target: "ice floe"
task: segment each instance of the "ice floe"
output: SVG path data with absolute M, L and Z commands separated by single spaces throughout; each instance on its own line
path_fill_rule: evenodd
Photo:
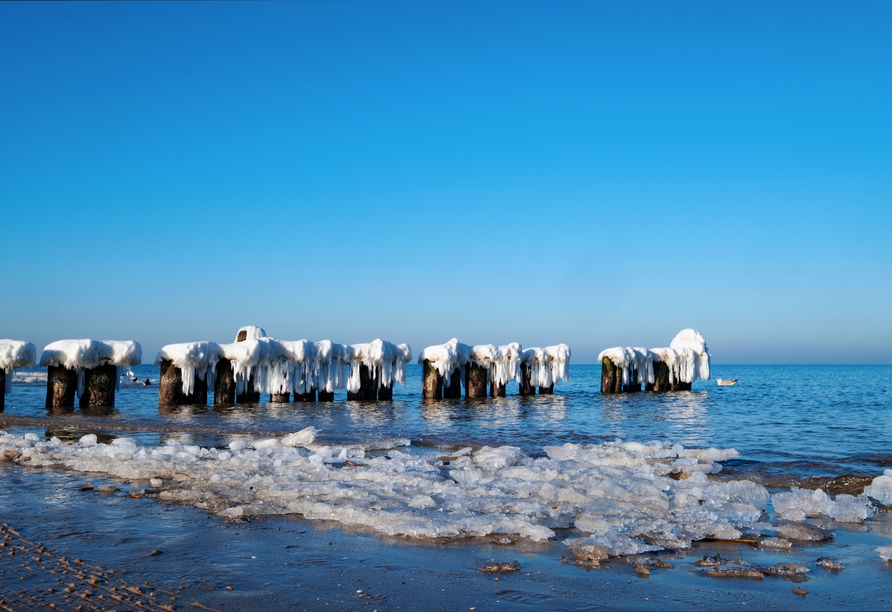
M 408 440 L 375 441 L 349 446 L 329 446 L 319 441 L 315 430 L 310 428 L 282 438 L 236 439 L 224 450 L 170 441 L 158 447 L 140 445 L 126 437 L 106 445 L 87 435 L 76 445 L 0 434 L 0 451 L 10 451 L 24 466 L 62 465 L 77 471 L 99 472 L 127 480 L 160 479 L 165 483 L 159 495 L 162 500 L 191 504 L 227 517 L 278 514 L 295 514 L 370 528 L 385 534 L 418 537 L 466 537 L 513 533 L 537 541 L 553 537 L 556 529 L 574 527 L 586 543 L 597 544 L 613 554 L 631 554 L 664 548 L 687 548 L 691 541 L 708 537 L 735 538 L 759 521 L 770 497 L 763 486 L 746 480 L 712 482 L 705 475 L 722 469 L 717 461 L 736 456 L 736 450 L 687 449 L 662 443 L 614 443 L 586 446 L 570 444 L 545 448 L 546 457 L 531 457 L 515 447 L 484 447 L 475 451 L 463 449 L 446 458 L 415 454 L 401 448 Z M 376 447 L 386 452 L 369 452 Z

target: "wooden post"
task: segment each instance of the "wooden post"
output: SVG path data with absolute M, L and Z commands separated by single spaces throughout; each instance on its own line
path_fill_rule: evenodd
M 276 393 L 270 394 L 270 403 L 290 403 L 291 399 L 291 392 L 285 392 L 283 393 Z
M 65 368 L 64 366 L 48 366 L 46 408 L 60 407 L 61 408 L 73 408 L 77 389 L 77 370 Z
M 378 401 L 389 401 L 393 399 L 393 382 L 392 380 L 389 386 L 381 385 L 379 383 L 378 390 Z
M 422 399 L 442 399 L 443 395 L 443 377 L 440 376 L 435 366 L 428 360 L 423 360 L 423 380 Z
M 84 370 L 84 384 L 83 393 L 79 400 L 80 408 L 98 406 L 114 406 L 115 400 L 115 390 L 117 375 L 117 367 L 113 365 L 105 365 Z
M 539 395 L 549 395 L 553 394 L 553 392 L 554 384 L 551 385 L 546 387 L 547 386 L 539 386 L 538 391 Z
M 676 381 L 673 390 L 680 391 L 692 391 L 692 383 L 687 383 L 679 381 Z
M 377 395 L 376 382 L 371 379 L 369 368 L 365 365 L 361 363 L 359 372 L 360 384 L 360 389 L 355 392 L 348 391 L 348 400 L 373 400 L 377 399 Z
M 159 388 L 159 405 L 178 405 L 182 403 L 182 374 L 180 369 L 174 366 L 172 361 L 168 360 L 162 360 L 160 366 L 161 374 Z
M 636 370 L 632 370 L 630 378 L 629 384 L 624 384 L 622 388 L 623 392 L 641 392 L 641 384 L 638 379 L 638 373 L 637 368 Z
M 306 393 L 294 393 L 294 402 L 316 402 L 316 390 L 311 390 Z M 323 392 L 319 392 L 319 396 L 321 401 L 333 401 L 333 393 L 331 394 L 331 398 L 327 400 L 322 400 Z
M 216 376 L 214 392 L 214 405 L 235 404 L 235 385 L 231 361 L 228 359 L 221 359 L 216 366 Z
M 519 387 L 520 395 L 524 396 L 535 395 L 536 389 L 531 383 L 531 372 L 529 366 L 521 364 L 521 370 L 522 380 Z
M 469 363 L 466 368 L 465 373 L 465 383 L 466 397 L 486 397 L 488 372 L 486 368 L 477 365 L 473 363 Z
M 668 365 L 661 361 L 653 361 L 654 377 L 654 383 L 645 383 L 645 390 L 660 393 L 670 391 L 669 374 L 669 370 Z
M 506 383 L 502 383 L 497 385 L 495 381 L 495 377 L 493 377 L 493 380 L 490 385 L 490 397 L 506 397 Z
M 334 391 L 328 392 L 329 391 L 318 390 L 318 402 L 329 402 L 334 401 Z
M 245 391 L 241 394 L 236 393 L 236 403 L 258 403 L 260 400 L 260 393 L 254 391 L 254 379 L 252 375 L 246 383 Z
M 447 386 L 444 380 L 443 398 L 461 398 L 461 386 L 462 368 L 457 368 L 452 374 L 450 378 L 449 385 Z
M 5 402 L 5 388 L 6 372 L 4 368 L 0 368 L 0 412 L 4 412 Z
M 622 390 L 622 370 L 614 365 L 609 357 L 604 357 L 602 361 L 601 386 L 601 394 L 607 394 L 620 393 Z
M 181 403 L 189 405 L 198 404 L 203 405 L 207 405 L 207 390 L 208 392 L 207 378 L 204 380 L 200 380 L 196 372 L 194 376 L 193 393 L 189 395 L 182 393 Z

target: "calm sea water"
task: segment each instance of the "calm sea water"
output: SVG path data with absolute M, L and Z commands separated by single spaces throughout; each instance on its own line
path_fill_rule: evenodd
M 132 436 L 144 443 L 162 443 L 171 436 L 204 445 L 225 445 L 238 435 L 286 433 L 314 425 L 318 439 L 339 442 L 398 437 L 408 438 L 417 449 L 452 448 L 464 445 L 514 445 L 534 454 L 546 446 L 568 442 L 588 444 L 617 439 L 645 442 L 656 439 L 696 447 L 736 448 L 741 458 L 724 463 L 726 472 L 760 478 L 767 484 L 788 484 L 806 476 L 852 473 L 875 476 L 892 464 L 892 366 L 713 366 L 713 380 L 695 382 L 693 391 L 662 394 L 641 393 L 604 396 L 599 393 L 600 366 L 571 365 L 571 382 L 557 384 L 554 396 L 518 397 L 516 382 L 509 385 L 507 398 L 421 402 L 421 366 L 408 366 L 406 386 L 396 385 L 393 402 L 347 402 L 345 393 L 337 394 L 334 403 L 249 404 L 224 407 L 204 406 L 158 407 L 158 368 L 152 365 L 134 368 L 135 375 L 152 380 L 151 386 L 129 385 L 119 390 L 115 408 L 54 414 L 45 408 L 45 378 L 14 385 L 4 415 L 30 418 L 26 421 L 7 421 L 4 428 L 12 433 L 31 431 L 70 440 L 90 432 L 109 437 Z M 740 379 L 735 387 L 717 387 L 715 377 Z

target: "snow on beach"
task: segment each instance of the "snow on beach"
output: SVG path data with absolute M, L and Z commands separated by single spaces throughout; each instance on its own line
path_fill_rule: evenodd
M 576 527 L 586 542 L 601 545 L 613 556 L 671 548 L 688 548 L 693 541 L 710 537 L 733 539 L 745 532 L 771 534 L 778 530 L 762 515 L 771 500 L 781 518 L 800 520 L 805 516 L 831 516 L 840 520 L 862 521 L 872 513 L 869 497 L 838 496 L 834 500 L 820 492 L 770 494 L 763 486 L 747 480 L 712 481 L 706 477 L 721 470 L 720 461 L 738 456 L 734 449 L 691 449 L 663 443 L 611 443 L 586 446 L 573 444 L 545 447 L 545 457 L 532 457 L 513 446 L 466 448 L 442 458 L 411 453 L 408 440 L 395 439 L 336 447 L 318 442 L 313 427 L 282 438 L 236 439 L 224 450 L 169 441 L 163 446 L 144 446 L 127 437 L 102 445 L 92 433 L 73 445 L 31 434 L 20 437 L 0 432 L 0 453 L 30 467 L 61 465 L 76 471 L 105 473 L 126 480 L 151 480 L 161 500 L 192 505 L 225 517 L 289 514 L 371 528 L 383 534 L 416 537 L 476 537 L 492 534 L 516 534 L 537 542 L 555 537 L 554 529 Z M 888 473 L 876 479 L 874 485 L 884 491 Z

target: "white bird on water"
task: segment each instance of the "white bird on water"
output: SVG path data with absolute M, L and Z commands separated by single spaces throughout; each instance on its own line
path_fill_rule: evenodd
M 732 379 L 724 380 L 718 377 L 717 382 L 719 386 L 730 386 L 736 384 L 738 381 L 738 379 Z

